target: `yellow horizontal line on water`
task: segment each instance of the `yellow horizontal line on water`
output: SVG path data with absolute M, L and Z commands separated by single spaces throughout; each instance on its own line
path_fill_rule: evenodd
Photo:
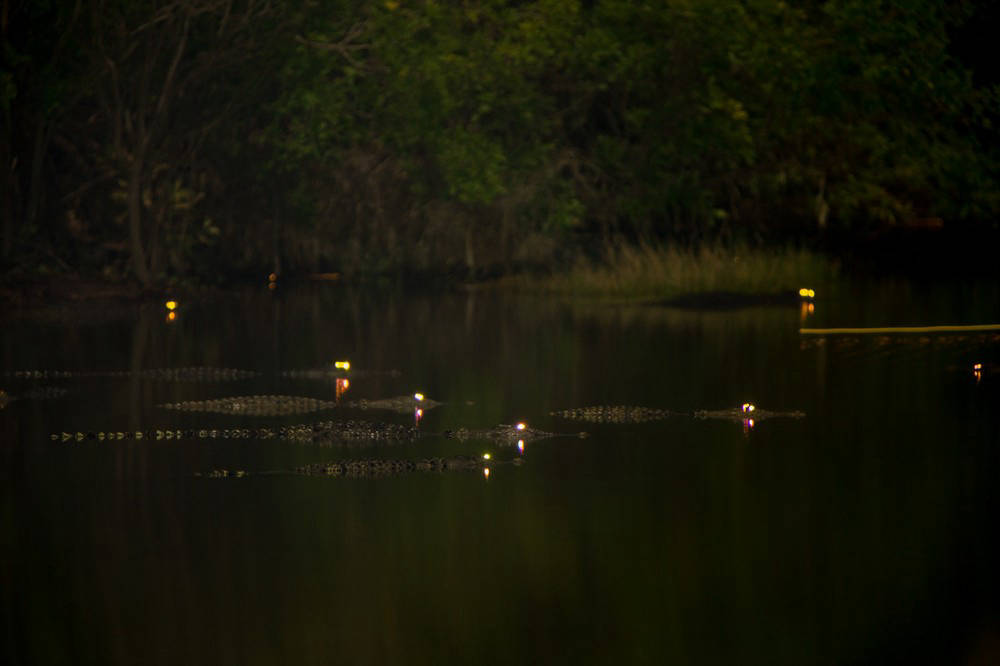
M 981 324 L 979 325 L 953 325 L 919 326 L 875 327 L 837 328 L 799 328 L 800 334 L 805 335 L 852 334 L 880 334 L 903 333 L 927 333 L 950 332 L 1000 331 L 1000 324 Z

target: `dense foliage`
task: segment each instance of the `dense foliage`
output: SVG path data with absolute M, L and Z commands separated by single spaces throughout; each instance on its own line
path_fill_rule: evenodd
M 994 218 L 1000 209 L 996 120 L 1000 95 L 958 59 L 953 37 L 974 22 L 985 3 L 920 0 L 819 0 L 790 3 L 773 0 L 466 0 L 316 0 L 304 3 L 279 0 L 15 0 L 4 4 L 0 155 L 3 262 L 8 271 L 38 266 L 135 278 L 146 285 L 180 277 L 211 278 L 216 272 L 339 271 L 351 274 L 402 270 L 484 272 L 546 262 L 585 239 L 764 240 L 808 239 L 828 230 L 942 217 L 948 225 Z

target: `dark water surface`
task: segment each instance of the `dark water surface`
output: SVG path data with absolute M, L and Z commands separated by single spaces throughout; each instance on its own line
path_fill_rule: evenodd
M 768 664 L 1000 663 L 1000 483 L 1000 339 L 993 334 L 806 338 L 797 331 L 805 315 L 796 308 L 757 308 L 720 312 L 570 304 L 503 292 L 390 294 L 331 287 L 240 294 L 181 304 L 176 321 L 167 322 L 162 305 L 99 307 L 7 319 L 0 333 L 0 369 L 120 370 L 196 366 L 260 370 L 255 380 L 191 383 L 107 377 L 30 380 L 2 377 L 0 387 L 17 396 L 39 385 L 69 388 L 64 398 L 12 400 L 0 413 L 2 663 L 15 664 L 296 664 L 589 663 Z M 592 436 L 528 442 L 521 466 L 499 465 L 482 472 L 413 473 L 374 480 L 270 475 L 217 481 L 193 476 L 213 469 L 284 470 L 308 463 L 353 458 L 410 458 L 491 452 L 502 462 L 518 455 L 516 450 L 431 436 L 412 443 L 344 448 L 271 440 L 50 442 L 54 432 L 279 425 L 310 420 L 360 418 L 412 423 L 412 416 L 341 409 L 298 417 L 254 418 L 168 411 L 160 403 L 267 393 L 333 398 L 332 382 L 281 378 L 280 371 L 317 366 L 348 358 L 357 372 L 344 399 L 383 398 L 420 391 L 447 404 L 427 412 L 419 428 L 428 433 L 525 421 L 537 428 Z M 1000 302 L 996 284 L 929 287 L 898 283 L 870 285 L 818 302 L 810 327 L 997 322 Z M 599 404 L 629 404 L 689 411 L 737 406 L 746 400 L 763 408 L 806 411 L 807 418 L 764 420 L 748 431 L 739 423 L 678 417 L 639 425 L 577 423 L 551 416 L 550 411 Z M 400 372 L 361 376 L 362 369 Z

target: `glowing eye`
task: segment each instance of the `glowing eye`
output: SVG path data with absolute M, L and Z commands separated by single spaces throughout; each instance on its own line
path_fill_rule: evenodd
M 165 304 L 166 309 L 167 309 L 171 311 L 175 310 L 177 307 L 177 302 L 173 300 L 168 300 Z
M 526 424 L 522 422 L 520 422 L 516 424 L 516 428 L 518 431 L 522 431 L 526 429 Z
M 486 453 L 482 456 L 484 460 L 490 460 L 491 458 L 491 454 L 487 453 Z
M 345 360 L 346 361 L 335 361 L 334 365 L 336 369 L 350 370 L 350 362 Z
M 413 396 L 415 400 L 419 402 L 424 400 L 424 395 L 421 393 L 415 393 Z

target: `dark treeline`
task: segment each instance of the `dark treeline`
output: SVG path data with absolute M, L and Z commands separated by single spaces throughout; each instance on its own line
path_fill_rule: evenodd
M 396 1 L 332 0 L 3 0 L 0 163 L 3 268 L 7 275 L 42 270 L 135 279 L 147 286 L 174 279 L 210 280 L 222 273 L 453 271 L 480 274 L 551 261 L 569 248 L 621 239 L 677 239 L 686 243 L 807 240 L 832 229 L 859 229 L 940 217 L 948 226 L 995 218 L 1000 208 L 995 122 L 1000 96 L 990 77 L 975 69 L 988 3 L 920 0 L 699 0 Z

